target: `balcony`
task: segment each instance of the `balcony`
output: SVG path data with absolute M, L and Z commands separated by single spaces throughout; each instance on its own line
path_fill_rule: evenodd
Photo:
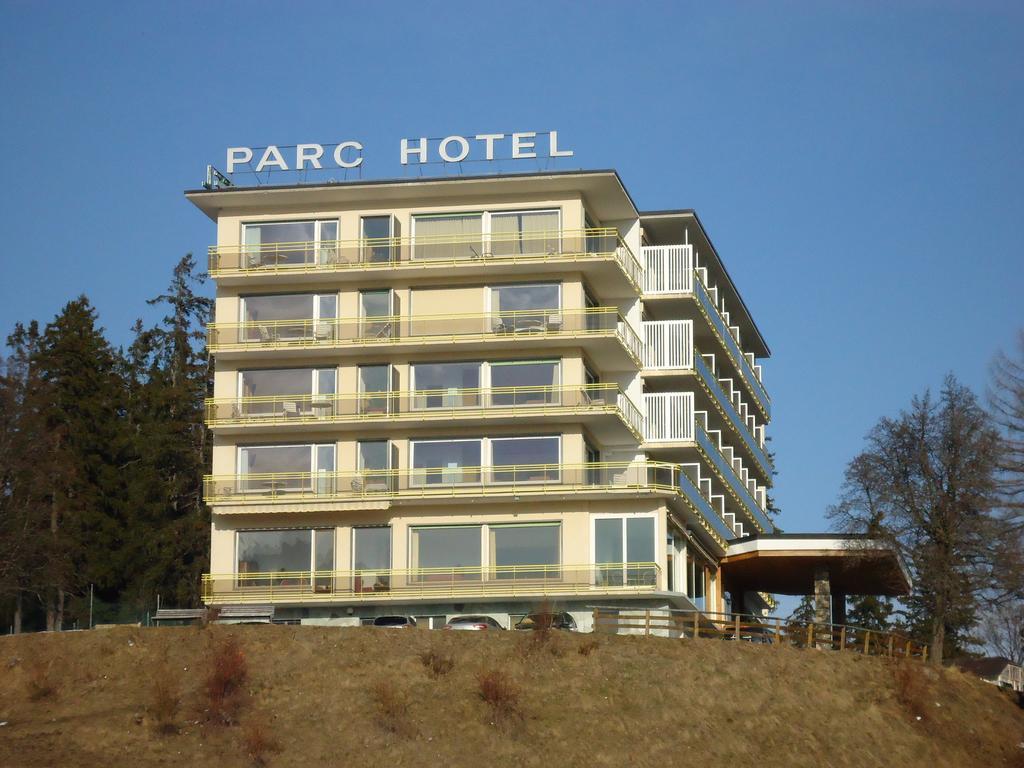
M 537 347 L 551 346 L 551 341 L 594 340 L 591 351 L 597 365 L 610 370 L 639 366 L 643 350 L 641 339 L 614 307 L 594 307 L 583 309 L 544 309 L 457 314 L 310 319 L 214 323 L 208 324 L 208 348 L 216 354 L 277 350 L 290 351 L 292 356 L 338 350 L 351 350 L 361 354 L 401 347 L 405 352 L 426 351 L 441 344 L 480 343 Z M 286 355 L 274 355 L 279 360 Z
M 699 383 L 721 417 L 729 424 L 765 475 L 771 476 L 771 464 L 762 446 L 763 427 L 756 426 L 754 417 L 747 412 L 745 404 L 727 393 L 708 360 L 693 344 L 693 320 L 643 321 L 645 341 L 644 356 L 644 371 L 647 376 L 661 372 L 668 374 L 684 371 L 696 373 Z M 668 405 L 655 400 L 655 408 L 664 408 Z M 660 418 L 659 411 L 655 411 L 655 419 Z M 649 409 L 648 420 L 652 417 Z M 649 421 L 648 429 L 653 428 Z
M 643 427 L 643 418 L 639 409 L 614 383 L 581 385 L 496 387 L 488 389 L 470 388 L 362 393 L 358 394 L 290 395 L 212 399 L 206 400 L 206 421 L 209 426 L 219 428 L 289 425 L 371 425 L 377 422 L 386 427 L 397 422 L 438 420 L 461 421 L 474 419 L 509 420 L 520 418 L 611 415 L 617 418 L 622 428 L 597 437 L 640 439 Z
M 405 470 L 368 470 L 364 471 L 267 473 L 213 476 L 204 477 L 204 499 L 213 504 L 264 504 L 350 500 L 444 499 L 461 497 L 492 498 L 524 496 L 565 496 L 575 493 L 674 493 L 678 491 L 679 466 L 673 464 L 657 462 L 550 464 L 436 467 Z
M 410 600 L 463 600 L 477 598 L 531 598 L 609 595 L 640 595 L 657 591 L 662 580 L 660 567 L 654 562 L 538 565 L 333 571 L 257 572 L 230 574 L 204 574 L 202 578 L 203 602 L 208 605 L 257 603 L 291 604 L 392 602 Z
M 600 271 L 593 279 L 595 289 L 610 295 L 622 292 L 608 289 L 613 283 L 627 283 L 631 293 L 639 293 L 644 271 L 642 265 L 614 228 L 589 228 L 577 230 L 525 231 L 382 238 L 374 238 L 348 241 L 334 240 L 212 246 L 208 249 L 210 275 L 226 284 L 252 280 L 262 276 L 288 275 L 289 282 L 302 282 L 323 274 L 371 270 L 451 273 L 452 269 L 467 271 L 486 268 L 489 275 L 500 274 L 508 268 L 526 264 L 536 271 L 564 271 L 567 264 Z
M 694 411 L 694 393 L 686 392 L 646 393 L 644 397 L 646 411 L 645 440 L 650 450 L 657 450 L 659 444 L 670 449 L 682 443 L 690 443 L 704 458 L 707 470 L 713 473 L 737 506 L 762 530 L 772 530 L 773 526 L 763 512 L 764 494 L 760 492 L 761 504 L 757 500 L 750 486 L 753 481 L 732 448 L 721 441 L 721 433 L 712 429 L 710 434 L 706 427 L 707 413 Z
M 743 353 L 738 341 L 738 331 L 730 327 L 727 313 L 724 314 L 717 299 L 717 290 L 708 286 L 706 270 L 695 267 L 695 259 L 691 245 L 684 245 L 643 247 L 642 254 L 645 262 L 644 285 L 644 301 L 658 302 L 662 301 L 677 302 L 684 296 L 696 302 L 696 306 L 705 319 L 710 330 L 722 347 L 765 419 L 770 418 L 770 398 L 761 381 L 760 368 L 753 363 L 753 356 Z

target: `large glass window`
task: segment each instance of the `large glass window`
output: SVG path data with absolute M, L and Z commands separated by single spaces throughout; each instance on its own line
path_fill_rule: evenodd
M 444 485 L 479 482 L 480 476 L 479 468 L 481 464 L 481 439 L 470 440 L 424 440 L 411 442 L 412 460 L 412 485 Z
M 268 585 L 285 586 L 308 585 L 311 570 L 331 572 L 334 567 L 334 529 L 312 530 L 308 529 L 288 530 L 239 531 L 236 535 L 237 572 L 240 586 Z M 328 589 L 331 582 L 329 575 L 316 576 L 314 584 L 318 591 Z M 242 574 L 281 574 L 271 578 L 242 578 Z
M 318 295 L 314 294 L 290 294 L 288 295 L 254 296 L 243 297 L 241 304 L 241 315 L 243 322 L 249 323 L 246 339 L 253 341 L 271 341 L 304 338 L 329 339 L 334 333 L 334 321 L 337 316 L 337 294 Z
M 317 591 L 329 591 L 333 582 L 334 560 L 334 549 L 335 529 L 330 529 L 314 530 L 314 568 L 318 573 L 315 578 L 314 584 Z
M 426 572 L 417 576 L 425 581 L 476 580 L 480 578 L 481 554 L 481 526 L 446 526 L 444 527 L 423 527 L 411 529 L 411 561 L 413 569 L 436 569 L 434 573 Z
M 655 519 L 651 517 L 612 517 L 594 519 L 594 546 L 598 583 L 612 585 L 634 584 L 653 585 L 655 577 L 654 568 L 624 564 L 655 563 Z
M 490 252 L 495 256 L 556 254 L 560 251 L 559 211 L 527 211 L 521 212 L 493 213 L 490 218 L 491 230 Z
M 491 289 L 491 310 L 495 317 L 495 328 L 496 332 L 559 330 L 563 324 L 560 312 L 560 284 L 548 284 L 498 286 Z
M 560 394 L 557 389 L 559 381 L 559 361 L 512 361 L 494 363 L 490 365 L 491 388 L 495 390 L 505 389 L 506 391 L 492 391 L 491 400 L 494 405 L 522 405 L 555 404 L 560 403 Z
M 484 255 L 483 234 L 483 216 L 479 213 L 464 214 L 423 215 L 414 217 L 414 242 L 413 259 L 465 259 L 480 258 Z
M 361 221 L 362 235 L 362 258 L 364 262 L 378 263 L 395 261 L 396 257 L 392 216 L 388 215 L 363 217 Z
M 362 338 L 387 338 L 394 335 L 395 323 L 393 315 L 396 314 L 392 290 L 385 290 L 360 291 L 360 312 L 362 320 L 361 333 Z
M 355 527 L 353 531 L 353 568 L 360 573 L 355 574 L 355 592 L 384 591 L 390 588 L 391 548 L 391 529 L 387 527 Z
M 389 365 L 365 365 L 358 368 L 360 403 L 360 414 L 385 414 L 389 412 L 389 406 L 391 402 L 391 370 Z
M 275 494 L 284 492 L 309 491 L 316 487 L 317 492 L 329 490 L 323 486 L 335 469 L 335 446 L 331 444 L 307 445 L 244 446 L 238 449 L 239 473 L 242 477 L 242 491 L 248 493 L 262 493 Z M 311 472 L 324 475 L 315 487 L 312 483 Z
M 691 556 L 688 561 L 687 596 L 699 610 L 705 610 L 705 569 L 703 563 Z
M 300 221 L 253 223 L 243 225 L 244 259 L 241 266 L 250 268 L 263 267 L 283 267 L 317 263 L 330 263 L 331 254 L 336 254 L 336 242 L 338 238 L 338 220 L 322 220 L 318 221 Z
M 239 372 L 239 397 L 247 399 L 238 405 L 243 411 L 238 415 L 297 415 L 311 412 L 319 405 L 331 406 L 331 402 L 317 403 L 315 395 L 329 396 L 335 393 L 336 369 L 294 369 L 248 370 Z M 295 400 L 288 400 L 287 396 L 294 396 Z
M 480 378 L 481 364 L 477 362 L 442 363 L 416 364 L 411 367 L 415 389 L 414 408 L 443 408 L 474 406 L 479 405 L 479 392 L 465 392 L 461 390 L 477 390 L 480 386 Z
M 557 482 L 560 474 L 560 438 L 556 436 L 551 437 L 495 438 L 491 440 L 491 454 L 494 481 L 499 483 L 516 482 Z
M 374 440 L 370 441 L 359 441 L 357 445 L 357 459 L 360 476 L 354 482 L 355 490 L 371 493 L 378 493 L 390 491 L 394 486 L 392 470 L 393 466 L 392 457 L 392 448 L 387 440 Z
M 560 562 L 560 525 L 556 523 L 518 524 L 489 526 L 490 565 L 498 567 L 494 572 L 494 578 L 559 578 L 558 569 L 550 566 L 558 566 Z M 544 568 L 531 568 L 526 566 L 549 566 Z

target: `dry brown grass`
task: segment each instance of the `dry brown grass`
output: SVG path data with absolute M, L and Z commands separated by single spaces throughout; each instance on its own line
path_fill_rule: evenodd
M 524 715 L 521 703 L 521 695 L 519 686 L 511 679 L 507 672 L 500 669 L 492 669 L 481 672 L 477 677 L 478 695 L 488 705 L 490 713 L 490 722 L 505 729 L 522 723 Z
M 455 665 L 454 657 L 434 648 L 432 648 L 420 654 L 420 660 L 432 678 L 437 679 L 446 675 L 452 671 Z
M 560 657 L 544 652 L 522 659 L 517 650 L 520 632 L 388 632 L 373 629 L 284 626 L 214 626 L 207 629 L 179 628 L 98 631 L 0 638 L 0 663 L 22 658 L 22 663 L 0 668 L 0 766 L 16 768 L 147 768 L 151 766 L 246 768 L 254 763 L 242 741 L 260 713 L 272 713 L 270 734 L 281 749 L 268 757 L 272 767 L 442 764 L 448 768 L 487 764 L 521 766 L 586 764 L 595 768 L 681 764 L 688 753 L 701 764 L 773 767 L 1020 768 L 1024 713 L 991 686 L 954 670 L 925 670 L 929 691 L 926 720 L 918 722 L 897 698 L 892 671 L 885 660 L 859 655 L 719 641 L 603 636 L 588 657 L 575 650 L 593 638 L 558 633 L 566 652 Z M 211 650 L 217 639 L 236 637 L 248 667 L 239 727 L 225 728 L 206 717 Z M 481 699 L 477 672 L 501 669 L 518 688 L 526 738 L 512 738 L 491 724 L 490 706 Z M 152 673 L 165 657 L 182 698 L 172 739 L 136 724 L 135 715 L 147 712 L 152 698 Z M 416 736 L 404 739 L 381 727 L 368 691 L 378 679 L 394 680 L 408 699 Z M 60 693 L 29 704 L 26 695 L 29 658 L 51 658 Z M 420 657 L 430 651 L 453 658 L 455 667 L 435 680 Z
M 250 719 L 243 728 L 242 743 L 244 753 L 252 768 L 263 768 L 268 765 L 270 755 L 280 751 L 280 745 L 272 736 L 270 727 L 266 719 L 260 715 Z
M 592 635 L 580 641 L 577 647 L 578 654 L 585 657 L 590 656 L 591 653 L 600 647 L 600 641 L 596 636 Z
M 58 691 L 58 682 L 54 675 L 54 669 L 55 659 L 41 654 L 37 654 L 30 657 L 25 664 L 26 678 L 26 691 L 30 701 L 37 702 L 55 697 Z
M 398 736 L 409 737 L 415 735 L 415 727 L 410 716 L 410 698 L 407 691 L 399 687 L 393 679 L 387 678 L 380 678 L 373 683 L 370 688 L 370 696 L 376 715 L 377 724 L 385 731 Z
M 214 722 L 226 725 L 237 724 L 244 697 L 244 686 L 248 677 L 248 661 L 236 635 L 226 634 L 215 639 L 209 655 L 206 682 L 207 710 L 209 718 Z
M 889 661 L 894 693 L 897 701 L 913 716 L 918 719 L 924 719 L 929 713 L 928 703 L 933 698 L 930 694 L 930 683 L 928 679 L 928 669 L 923 663 L 910 659 L 896 657 Z
M 153 670 L 151 682 L 151 699 L 149 707 L 149 713 L 152 720 L 152 724 L 157 733 L 168 735 L 178 732 L 176 720 L 181 702 L 178 677 L 165 660 Z

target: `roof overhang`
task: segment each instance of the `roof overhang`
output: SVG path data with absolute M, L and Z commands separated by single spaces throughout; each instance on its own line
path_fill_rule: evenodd
M 770 349 L 753 319 L 732 279 L 719 256 L 696 212 L 690 208 L 677 210 L 644 212 L 640 214 L 643 230 L 652 244 L 668 245 L 689 242 L 700 255 L 702 266 L 708 268 L 720 290 L 724 291 L 731 319 L 740 329 L 745 349 L 749 349 L 759 358 L 770 358 Z
M 909 594 L 912 584 L 910 574 L 897 551 L 885 541 L 860 535 L 826 534 L 772 534 L 748 537 L 730 542 L 721 564 L 725 589 L 731 591 L 758 591 L 780 594 L 798 595 L 813 594 L 816 574 L 827 568 L 831 594 L 899 596 Z
M 580 170 L 490 175 L 343 181 L 318 184 L 298 184 L 275 186 L 229 187 L 186 191 L 184 196 L 215 221 L 219 216 L 264 211 L 278 213 L 293 208 L 298 211 L 334 206 L 356 206 L 396 204 L 429 205 L 463 205 L 470 201 L 485 201 L 489 198 L 527 197 L 557 194 L 582 195 L 589 210 L 602 222 L 636 219 L 640 214 L 615 170 Z

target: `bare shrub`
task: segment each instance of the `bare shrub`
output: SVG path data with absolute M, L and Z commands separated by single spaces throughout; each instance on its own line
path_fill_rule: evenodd
M 391 679 L 380 679 L 371 686 L 370 695 L 374 706 L 376 722 L 384 731 L 400 736 L 412 736 L 416 731 L 410 717 L 410 701 L 407 693 L 400 689 Z
M 54 660 L 45 658 L 41 656 L 33 656 L 27 663 L 25 667 L 27 675 L 26 680 L 26 685 L 28 697 L 31 701 L 42 701 L 56 696 L 58 688 L 57 683 L 53 676 Z
M 237 723 L 239 711 L 243 702 L 243 687 L 248 677 L 248 667 L 246 657 L 237 640 L 234 636 L 229 635 L 214 643 L 209 660 L 209 669 L 206 679 L 206 690 L 209 716 L 214 721 L 226 725 Z
M 578 654 L 585 657 L 588 656 L 601 645 L 599 641 L 596 637 L 591 637 L 581 642 L 577 649 Z
M 493 724 L 501 726 L 512 726 L 522 722 L 523 718 L 523 713 L 520 701 L 520 691 L 518 687 L 505 672 L 499 669 L 493 669 L 479 674 L 477 678 L 478 684 L 478 693 L 481 699 L 489 706 Z
M 175 720 L 180 704 L 180 695 L 177 682 L 168 664 L 164 662 L 155 671 L 152 677 L 151 698 L 149 709 L 155 730 L 161 734 L 172 734 L 178 731 Z
M 894 694 L 898 702 L 912 715 L 919 719 L 923 719 L 927 711 L 927 700 L 929 692 L 929 687 L 923 664 L 912 660 L 897 657 L 889 664 L 892 677 Z
M 423 665 L 435 680 L 451 672 L 454 667 L 455 663 L 453 656 L 444 653 L 435 649 L 431 649 L 420 654 L 420 659 Z
M 255 768 L 264 768 L 268 763 L 270 753 L 280 752 L 280 746 L 272 737 L 269 725 L 264 718 L 252 718 L 244 728 L 242 741 L 244 752 L 251 765 Z

